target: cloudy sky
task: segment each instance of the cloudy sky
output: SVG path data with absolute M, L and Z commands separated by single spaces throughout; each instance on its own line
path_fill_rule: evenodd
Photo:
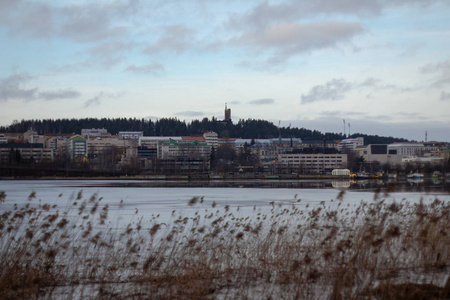
M 232 120 L 252 118 L 268 120 L 283 126 L 289 125 L 328 132 L 358 132 L 423 140 L 427 130 L 429 140 L 450 141 L 450 0 L 414 0 L 282 0 L 278 1 L 198 0 L 141 0 L 84 1 L 80 0 L 0 0 L 0 125 L 9 125 L 13 120 L 54 118 L 115 117 L 157 118 L 174 117 L 188 121 L 205 117 L 223 118 L 225 102 L 232 109 Z

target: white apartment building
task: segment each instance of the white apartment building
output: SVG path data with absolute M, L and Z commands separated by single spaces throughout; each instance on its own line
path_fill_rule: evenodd
M 347 168 L 347 154 L 280 154 L 278 157 L 278 164 L 281 164 L 282 169 L 293 171 L 306 171 L 310 173 L 314 173 L 318 174 L 322 172 L 330 171 L 334 169 Z
M 131 139 L 137 140 L 141 137 L 143 137 L 143 131 L 119 131 L 118 135 L 120 140 L 124 140 Z
M 210 131 L 209 132 L 205 132 L 203 135 L 205 141 L 208 145 L 212 147 L 217 148 L 218 144 L 218 135 L 216 132 Z
M 395 150 L 397 155 L 399 155 L 403 157 L 410 156 L 421 156 L 423 155 L 425 151 L 425 147 L 423 143 L 392 143 L 394 144 L 389 144 L 388 147 L 389 152 L 392 152 L 392 150 Z
M 354 151 L 355 149 L 364 145 L 364 138 L 362 137 L 358 137 L 356 138 L 351 138 L 342 140 L 338 145 L 338 151 L 342 152 L 343 153 L 348 153 Z

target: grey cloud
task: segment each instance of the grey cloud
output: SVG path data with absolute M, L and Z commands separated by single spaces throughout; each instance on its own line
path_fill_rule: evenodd
M 242 103 L 239 101 L 233 100 L 235 101 L 231 101 L 227 103 L 230 104 L 234 104 L 238 105 Z
M 429 73 L 444 72 L 448 72 L 450 69 L 450 60 L 446 60 L 448 61 L 445 61 L 437 63 L 431 63 L 424 66 L 420 69 L 422 73 Z
M 92 98 L 85 101 L 84 106 L 86 108 L 87 108 L 93 105 L 99 105 L 101 101 L 101 98 L 105 97 L 103 91 L 96 96 Z
M 87 100 L 84 103 L 84 107 L 86 108 L 95 105 L 100 105 L 103 99 L 106 98 L 117 98 L 122 96 L 125 94 L 124 92 L 110 93 L 103 92 L 99 92 L 96 96 L 92 98 Z
M 139 1 L 125 0 L 127 1 L 112 1 L 108 3 L 90 2 L 79 4 L 71 4 L 55 5 L 43 3 L 39 3 L 35 1 L 7 1 L 3 0 L 1 4 L 2 10 L 0 10 L 0 24 L 7 28 L 9 33 L 13 35 L 19 34 L 39 38 L 45 38 L 57 36 L 67 38 L 77 42 L 85 43 L 88 42 L 95 42 L 113 37 L 125 37 L 128 31 L 124 21 L 131 16 L 138 17 L 135 12 L 139 11 Z
M 94 2 L 89 1 L 85 4 L 73 5 L 68 5 L 63 7 L 58 10 L 58 16 L 61 20 L 61 25 L 58 33 L 62 36 L 67 37 L 77 42 L 93 42 L 118 37 L 125 38 L 128 32 L 126 20 L 136 20 L 139 16 L 138 12 L 141 12 L 141 2 L 133 0 L 126 0 L 122 1 Z
M 417 113 L 412 113 L 404 112 L 402 113 L 398 113 L 398 116 L 403 117 L 405 117 L 414 120 L 428 120 L 429 118 L 422 115 L 423 114 Z
M 107 7 L 99 5 L 92 5 L 88 7 L 82 6 L 75 6 L 65 7 L 62 11 L 65 21 L 61 28 L 60 34 L 70 38 L 77 42 L 89 42 L 101 40 L 111 37 L 125 35 L 127 31 L 125 26 L 112 26 L 113 22 L 111 16 L 111 11 Z
M 441 93 L 440 100 L 443 101 L 450 101 L 450 93 L 447 93 L 443 91 Z
M 268 27 L 261 31 L 248 31 L 241 34 L 240 36 L 232 38 L 229 43 L 234 46 L 244 46 L 253 48 L 265 52 L 268 50 L 273 52 L 267 63 L 272 64 L 280 64 L 296 54 L 307 52 L 318 49 L 333 47 L 342 42 L 348 41 L 355 36 L 364 32 L 363 26 L 359 23 L 355 22 L 339 22 L 296 23 L 286 23 L 278 24 Z
M 26 74 L 15 74 L 0 80 L 0 101 L 5 101 L 19 99 L 29 101 L 35 99 L 37 90 L 36 88 L 31 89 L 23 88 L 22 86 L 25 82 L 29 81 L 32 77 Z
M 266 99 L 259 99 L 250 101 L 247 103 L 254 105 L 262 105 L 273 104 L 275 101 L 274 100 L 269 98 L 264 98 Z
M 343 99 L 346 93 L 356 90 L 358 91 L 367 90 L 372 91 L 365 96 L 368 98 L 373 98 L 374 96 L 372 92 L 383 90 L 389 91 L 393 93 L 404 93 L 413 91 L 417 89 L 400 87 L 393 84 L 382 84 L 381 80 L 370 77 L 360 82 L 349 82 L 342 78 L 338 79 L 333 79 L 322 85 L 317 85 L 310 89 L 310 91 L 306 94 L 301 94 L 301 103 L 311 103 L 319 101 L 335 101 Z
M 441 87 L 450 84 L 450 60 L 445 61 L 426 65 L 420 68 L 420 71 L 424 74 L 428 74 L 435 75 L 435 78 L 433 80 L 432 86 L 437 87 Z
M 358 84 L 358 86 L 363 87 L 368 87 L 377 86 L 379 84 L 380 80 L 375 78 L 370 77 Z
M 81 95 L 78 91 L 70 90 L 48 91 L 44 91 L 40 92 L 38 88 L 25 88 L 22 86 L 29 81 L 34 78 L 27 74 L 16 74 L 0 80 L 0 101 L 17 100 L 31 101 L 39 99 L 47 100 L 66 99 L 71 99 L 79 97 Z
M 269 24 L 303 19 L 304 18 L 321 14 L 360 15 L 370 15 L 379 14 L 382 7 L 380 1 L 335 0 L 329 1 L 304 1 L 293 0 L 272 5 L 265 1 L 258 5 L 252 10 L 243 14 L 232 14 L 227 24 L 230 27 L 246 27 L 251 26 L 259 28 L 265 27 Z
M 80 97 L 81 93 L 77 91 L 71 90 L 59 90 L 61 91 L 51 92 L 42 92 L 38 94 L 38 98 L 41 98 L 45 100 L 67 99 L 71 99 Z
M 105 68 L 109 68 L 117 64 L 123 60 L 125 56 L 126 51 L 130 50 L 132 46 L 127 43 L 116 41 L 106 41 L 108 42 L 103 42 L 92 47 L 88 50 L 90 57 L 87 61 L 83 62 L 85 66 L 99 65 Z
M 342 79 L 333 79 L 325 83 L 327 84 L 314 86 L 307 95 L 301 95 L 301 103 L 312 103 L 318 101 L 335 100 L 339 100 L 343 98 L 346 92 L 350 91 L 354 85 L 352 83 L 348 82 L 341 78 Z
M 1 1 L 0 20 L 0 25 L 5 27 L 7 31 L 10 35 L 23 35 L 41 38 L 46 38 L 52 36 L 56 31 L 54 13 L 54 9 L 49 5 L 42 3 L 23 1 Z
M 168 51 L 171 51 L 177 53 L 181 53 L 193 45 L 193 40 L 194 32 L 189 28 L 183 25 L 173 25 L 165 27 L 163 36 L 153 44 L 146 48 L 144 52 L 149 53 Z
M 204 112 L 198 111 L 181 111 L 183 112 L 179 112 L 174 115 L 178 115 L 190 117 L 194 117 L 203 116 L 204 114 Z
M 125 71 L 136 73 L 147 74 L 159 75 L 163 73 L 164 73 L 165 69 L 164 68 L 161 64 L 157 63 L 152 63 L 152 64 L 136 66 L 137 65 L 131 65 L 126 68 Z
M 439 3 L 448 4 L 448 2 L 438 0 L 434 1 L 412 0 L 373 0 L 369 1 L 351 0 L 320 0 L 316 1 L 302 0 L 289 0 L 270 5 L 268 0 L 259 4 L 249 11 L 240 14 L 236 13 L 231 15 L 226 25 L 230 28 L 245 28 L 249 27 L 262 28 L 275 23 L 286 22 L 320 16 L 358 16 L 367 17 L 380 15 L 384 10 L 393 7 L 405 5 L 420 5 L 426 8 L 435 3 Z

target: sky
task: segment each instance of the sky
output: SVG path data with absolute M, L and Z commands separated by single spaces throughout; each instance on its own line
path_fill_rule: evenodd
M 247 118 L 268 120 L 277 125 L 340 133 L 359 133 L 398 137 L 421 141 L 450 141 L 450 0 L 281 0 L 277 1 L 199 0 L 111 0 L 107 1 L 73 0 L 0 0 L 0 125 L 9 125 L 15 120 L 102 117 L 149 118 L 153 120 L 169 117 L 187 121 L 214 117 L 223 119 L 225 104 L 230 108 L 233 122 Z

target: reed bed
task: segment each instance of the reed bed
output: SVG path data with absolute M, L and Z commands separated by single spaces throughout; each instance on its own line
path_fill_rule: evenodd
M 301 198 L 288 205 L 278 205 L 272 202 L 267 210 L 241 215 L 238 207 L 218 206 L 201 198 L 192 198 L 186 205 L 198 207 L 197 213 L 186 216 L 174 210 L 170 222 L 160 222 L 157 216 L 135 220 L 124 228 L 114 228 L 114 220 L 108 220 L 109 205 L 96 195 L 85 198 L 81 190 L 70 202 L 70 208 L 60 211 L 56 205 L 43 204 L 37 201 L 35 193 L 30 194 L 27 205 L 0 212 L 0 299 L 51 299 L 55 298 L 106 299 L 112 298 L 129 299 L 400 299 L 450 299 L 450 280 L 448 276 L 450 260 L 450 204 L 436 199 L 430 203 L 411 203 L 404 199 L 398 202 L 386 201 L 378 191 L 371 202 L 362 202 L 356 207 L 346 206 L 344 191 L 333 200 L 339 204 L 331 206 L 324 202 L 314 208 L 300 209 Z M 0 209 L 7 196 L 3 192 L 0 196 Z

